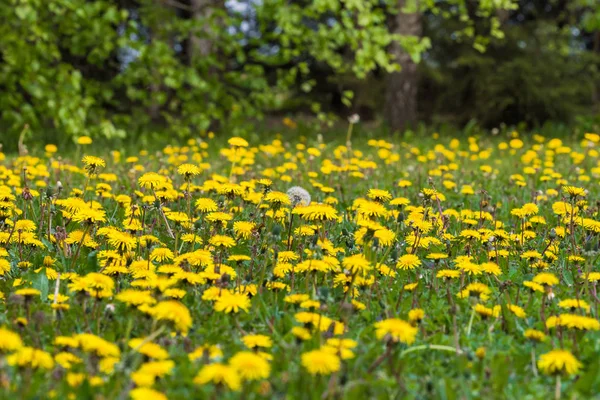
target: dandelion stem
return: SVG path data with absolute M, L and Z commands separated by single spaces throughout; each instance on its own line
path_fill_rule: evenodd
M 472 310 L 469 322 L 467 329 L 467 337 L 469 337 L 471 332 L 472 325 L 474 318 L 475 313 L 475 309 L 472 309 Z
M 342 300 L 340 304 L 340 308 L 342 307 L 346 300 L 349 293 L 353 290 L 353 286 L 357 275 L 357 273 L 352 274 L 352 278 L 347 291 L 345 292 Z
M 48 206 L 48 218 L 47 235 L 47 239 L 50 243 L 51 242 L 51 238 L 52 222 L 52 200 L 50 200 L 50 204 Z M 57 240 L 57 242 L 57 247 L 59 244 Z
M 290 213 L 290 218 L 288 231 L 287 246 L 287 250 L 290 251 L 291 247 L 291 235 L 293 223 L 294 215 L 293 213 Z
M 54 291 L 54 295 L 53 304 L 56 306 L 58 299 L 59 290 L 60 286 L 60 280 L 61 274 L 62 273 L 58 272 L 56 282 Z M 54 310 L 54 317 L 56 320 L 57 312 L 56 307 Z
M 451 346 L 444 345 L 428 344 L 423 344 L 425 345 L 420 345 L 409 348 L 400 353 L 399 357 L 401 358 L 407 354 L 417 351 L 424 350 L 436 350 L 454 352 L 458 354 L 464 353 L 459 348 L 458 352 L 457 349 Z
M 542 302 L 540 310 L 540 318 L 545 327 L 545 319 L 546 321 L 544 310 L 545 312 L 546 300 L 545 295 L 543 295 L 542 298 Z M 546 326 L 546 333 L 548 332 L 548 328 Z
M 336 383 L 338 374 L 337 372 L 333 374 L 332 374 L 328 383 L 327 388 L 324 392 L 321 397 L 322 400 L 327 399 L 334 395 L 335 393 Z
M 351 140 L 353 128 L 354 123 L 353 125 L 352 121 L 349 125 L 347 133 L 346 142 L 347 168 L 346 172 L 346 176 L 347 178 L 350 170 L 349 167 L 351 163 L 352 153 L 352 142 Z
M 392 350 L 392 346 L 388 343 L 387 347 L 385 352 L 377 358 L 369 368 L 367 372 L 367 373 L 371 374 L 377 367 L 383 363 L 387 357 L 391 354 Z
M 532 349 L 531 354 L 532 370 L 535 377 L 538 377 L 538 373 L 536 364 L 535 349 Z
M 132 355 L 138 352 L 138 350 L 148 343 L 154 340 L 166 329 L 166 325 L 162 325 L 157 329 L 149 335 L 143 339 L 141 343 L 135 348 L 132 348 L 122 359 L 120 363 L 121 367 L 125 367 L 127 359 Z M 127 325 L 128 332 L 126 336 L 127 342 L 129 338 L 130 326 L 130 322 L 132 319 L 130 318 L 128 322 L 128 327 Z
M 191 183 L 190 181 L 187 182 L 186 199 L 187 199 L 188 217 L 190 225 L 190 233 L 194 226 L 192 218 L 191 206 L 191 202 L 192 194 L 189 192 Z
M 243 335 L 247 335 L 247 332 L 242 329 L 241 325 L 240 325 L 236 313 L 236 316 L 234 318 L 235 325 L 239 332 Z
M 167 229 L 167 232 L 171 239 L 175 238 L 175 237 L 170 226 L 162 208 L 162 205 L 159 205 L 158 210 L 160 214 L 161 215 Z M 157 197 L 153 190 L 154 197 L 157 198 Z
M 92 226 L 88 223 L 79 242 L 73 260 L 71 264 L 71 269 L 72 271 L 75 267 L 76 262 L 78 258 L 82 245 L 85 239 L 87 234 Z
M 85 202 L 87 187 L 90 181 L 90 176 L 86 174 L 86 178 L 85 182 L 83 186 L 83 190 L 82 197 Z M 90 205 L 92 200 L 93 199 L 90 199 Z
M 133 351 L 136 352 L 144 345 L 147 343 L 151 342 L 155 339 L 166 329 L 166 325 L 162 325 L 162 326 L 145 338 L 144 339 Z

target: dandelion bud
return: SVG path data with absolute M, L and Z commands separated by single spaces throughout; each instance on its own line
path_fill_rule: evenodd
M 261 395 L 265 397 L 270 395 L 271 391 L 271 386 L 269 382 L 267 381 L 262 381 L 259 387 L 258 391 Z
M 22 191 L 22 195 L 23 199 L 27 201 L 31 201 L 33 198 L 33 196 L 30 191 L 28 187 L 24 187 Z
M 552 228 L 549 233 L 549 238 L 551 239 L 555 239 L 557 235 L 556 232 L 557 231 L 553 228 Z
M 220 278 L 221 283 L 225 285 L 227 285 L 231 280 L 231 276 L 229 274 L 225 273 L 223 273 Z
M 279 225 L 274 225 L 272 229 L 272 232 L 273 236 L 281 236 L 281 226 Z
M 350 312 L 354 311 L 354 306 L 352 303 L 348 302 L 343 302 L 341 306 L 341 310 L 345 312 Z
M 480 347 L 476 350 L 475 354 L 477 357 L 477 358 L 481 360 L 485 358 L 486 351 L 485 347 Z
M 8 300 L 7 303 L 11 305 L 14 305 L 15 307 L 24 304 L 24 300 L 26 299 L 22 296 L 14 294 L 13 294 L 9 296 L 7 300 Z
M 61 368 L 55 368 L 52 372 L 52 380 L 56 381 L 60 381 L 64 378 L 65 372 L 65 370 Z
M 405 217 L 404 213 L 400 212 L 397 217 L 396 220 L 399 223 L 404 221 Z
M 55 232 L 54 235 L 58 243 L 64 241 L 67 237 L 67 233 L 63 227 L 59 226 L 55 228 Z

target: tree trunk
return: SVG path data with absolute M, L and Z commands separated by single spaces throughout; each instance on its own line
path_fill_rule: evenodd
M 386 85 L 386 93 L 385 116 L 388 123 L 392 131 L 402 131 L 416 124 L 418 118 L 417 109 L 418 74 L 417 66 L 412 60 L 409 54 L 397 43 L 393 43 L 390 48 L 390 52 L 401 66 L 401 71 L 395 72 L 388 75 Z M 391 31 L 395 34 L 416 36 L 420 37 L 422 33 L 422 22 L 420 13 L 403 13 L 402 10 L 406 4 L 406 0 L 397 0 L 397 4 L 399 12 L 393 16 L 391 23 Z
M 202 37 L 191 35 L 189 42 L 189 46 L 188 53 L 191 61 L 198 57 L 205 57 L 211 54 L 212 48 L 212 43 L 210 37 L 210 27 L 208 23 L 212 14 L 215 1 L 213 0 L 190 0 L 193 11 L 192 19 L 205 21 L 202 30 Z

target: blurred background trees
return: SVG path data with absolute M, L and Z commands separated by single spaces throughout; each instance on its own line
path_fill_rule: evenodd
M 364 120 L 380 121 L 392 130 L 404 131 L 420 122 L 461 126 L 474 121 L 484 127 L 523 123 L 533 128 L 549 121 L 566 122 L 595 119 L 600 111 L 600 2 L 594 0 L 245 0 L 7 0 L 0 3 L 0 136 L 16 138 L 26 127 L 38 137 L 92 135 L 110 137 L 134 136 L 150 132 L 166 132 L 184 137 L 209 130 L 240 134 L 252 128 L 252 122 L 289 116 L 327 123 L 358 112 Z
M 452 21 L 442 24 L 435 18 L 427 20 L 425 33 L 439 46 L 433 47 L 421 67 L 423 116 L 435 119 L 450 120 L 460 125 L 474 119 L 484 126 L 493 127 L 502 123 L 513 124 L 524 122 L 530 126 L 539 126 L 548 121 L 571 122 L 578 116 L 591 117 L 598 112 L 598 88 L 600 84 L 600 3 L 593 0 L 557 1 L 520 1 L 516 10 L 501 15 L 499 19 L 502 37 L 491 39 L 485 53 L 452 39 Z

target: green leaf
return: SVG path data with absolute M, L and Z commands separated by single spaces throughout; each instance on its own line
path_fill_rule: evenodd
M 97 251 L 93 251 L 88 254 L 87 259 L 86 268 L 86 272 L 95 272 L 99 271 L 99 268 L 97 260 Z
M 45 268 L 37 273 L 34 279 L 33 283 L 33 287 L 41 292 L 41 297 L 43 302 L 46 302 L 47 300 L 49 289 L 49 282 L 47 277 Z

